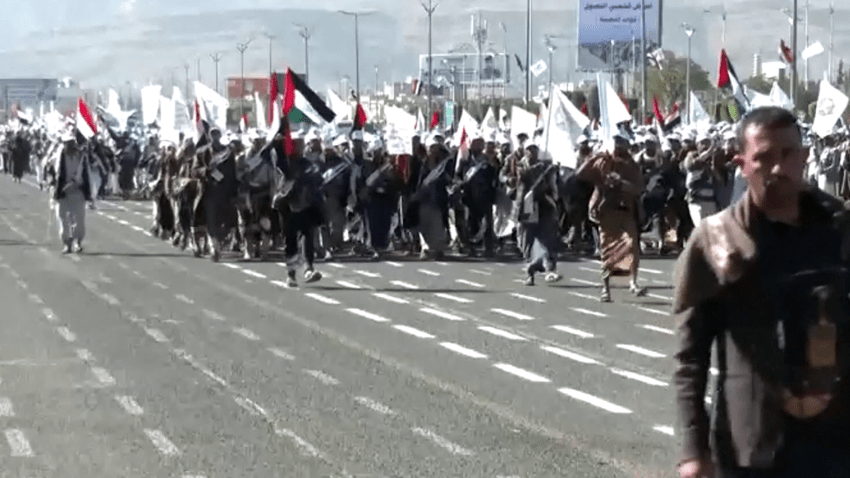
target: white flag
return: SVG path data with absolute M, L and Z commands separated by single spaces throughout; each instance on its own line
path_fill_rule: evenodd
M 822 44 L 818 41 L 808 46 L 801 54 L 801 56 L 805 61 L 815 56 L 822 54 L 825 50 Z
M 691 120 L 691 124 L 695 126 L 700 131 L 707 131 L 711 125 L 711 119 L 694 92 L 690 92 L 689 110 L 690 108 L 689 115 Z
M 789 110 L 793 109 L 793 104 L 789 97 L 781 88 L 775 80 L 774 82 L 769 95 L 772 104 Z
M 517 135 L 523 133 L 527 134 L 530 140 L 532 139 L 536 128 L 537 119 L 535 115 L 517 106 L 513 106 L 511 112 L 510 126 L 511 139 L 515 149 L 518 145 L 517 140 Z
M 570 132 L 579 127 L 569 108 L 570 101 L 552 84 L 553 92 L 544 134 L 545 145 L 543 150 L 550 154 L 554 162 L 572 169 L 577 168 L 577 159 L 573 145 L 575 136 Z
M 820 90 L 817 105 L 816 115 L 811 129 L 820 137 L 822 138 L 832 134 L 834 128 L 839 119 L 847 107 L 849 101 L 848 97 L 833 87 L 828 81 L 823 80 L 820 85 Z
M 328 105 L 335 114 L 336 114 L 335 123 L 343 120 L 350 120 L 352 116 L 351 112 L 352 110 L 351 105 L 342 100 L 332 89 L 328 89 Z
M 536 77 L 538 77 L 547 70 L 547 63 L 542 60 L 540 60 L 531 66 L 531 73 Z
M 259 131 L 266 131 L 268 127 L 267 123 L 267 118 L 265 112 L 265 108 L 263 102 L 259 96 L 258 92 L 255 91 L 254 94 L 255 105 L 256 127 Z
M 156 121 L 160 105 L 160 96 L 162 88 L 160 85 L 152 85 L 141 88 L 142 116 L 142 120 L 145 125 L 149 125 Z
M 613 88 L 607 80 L 607 76 L 601 73 L 597 73 L 597 78 L 599 94 L 599 101 L 601 117 L 600 126 L 601 126 L 600 137 L 607 145 L 609 150 L 613 148 L 613 139 L 614 135 L 618 130 L 618 125 L 625 122 L 630 122 L 632 118 L 626 107 Z
M 465 110 L 461 113 L 461 117 L 457 127 L 457 131 L 455 134 L 455 139 L 459 142 L 463 131 L 465 130 L 467 135 L 471 138 L 479 132 L 480 127 L 476 119 L 470 114 Z
M 225 98 L 213 90 L 202 83 L 195 81 L 194 86 L 195 96 L 197 100 L 202 102 L 202 107 L 205 107 L 210 116 L 207 120 L 213 125 L 219 128 L 222 132 L 226 130 L 226 113 L 229 106 L 229 101 Z
M 482 131 L 486 136 L 498 130 L 498 126 L 496 118 L 494 111 L 492 107 L 490 107 L 485 115 L 481 125 Z

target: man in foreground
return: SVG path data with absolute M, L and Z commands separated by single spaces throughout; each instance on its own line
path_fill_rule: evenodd
M 55 171 L 56 177 L 53 195 L 57 216 L 60 238 L 64 245 L 63 253 L 82 252 L 82 242 L 85 237 L 85 206 L 87 201 L 91 201 L 91 190 L 88 165 L 73 134 L 68 132 L 62 137 L 63 147 Z
M 848 391 L 848 294 L 850 287 L 850 221 L 843 205 L 836 199 L 806 185 L 802 177 L 808 152 L 803 146 L 801 132 L 793 114 L 779 107 L 753 109 L 741 122 L 738 134 L 741 151 L 734 157 L 749 185 L 746 194 L 728 209 L 704 219 L 692 235 L 677 264 L 674 306 L 678 338 L 677 367 L 674 377 L 682 451 L 679 473 L 682 478 L 720 477 L 730 478 L 850 477 L 850 395 Z M 706 392 L 712 345 L 717 343 L 717 386 L 711 393 L 711 418 L 706 409 Z

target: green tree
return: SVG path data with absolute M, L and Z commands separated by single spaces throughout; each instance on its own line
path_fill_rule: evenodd
M 651 108 L 653 97 L 658 97 L 660 103 L 669 108 L 677 101 L 683 107 L 687 94 L 687 71 L 688 59 L 679 57 L 670 51 L 664 51 L 665 59 L 662 69 L 650 68 L 647 72 L 647 78 L 648 90 L 647 107 Z M 691 90 L 696 92 L 713 90 L 714 88 L 709 78 L 709 73 L 699 64 L 691 60 Z

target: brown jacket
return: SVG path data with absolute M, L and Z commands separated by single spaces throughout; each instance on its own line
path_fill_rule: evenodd
M 755 237 L 761 217 L 746 194 L 740 201 L 720 213 L 706 218 L 693 233 L 677 263 L 675 279 L 674 311 L 677 328 L 678 350 L 675 356 L 677 366 L 674 376 L 678 417 L 678 434 L 682 441 L 682 459 L 709 458 L 709 454 L 723 465 L 756 468 L 770 468 L 783 439 L 783 417 L 781 397 L 784 362 L 776 332 L 776 321 L 771 312 L 770 299 L 761 285 L 757 264 L 759 249 Z M 714 342 L 718 344 L 720 376 L 710 425 L 705 402 L 708 374 Z M 846 210 L 840 201 L 818 190 L 804 193 L 819 217 L 829 217 Z M 849 235 L 844 234 L 845 250 Z

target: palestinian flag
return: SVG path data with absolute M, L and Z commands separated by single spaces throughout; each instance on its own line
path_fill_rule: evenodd
M 336 115 L 314 91 L 308 87 L 304 81 L 290 69 L 287 69 L 284 81 L 283 115 L 287 117 L 295 107 L 305 116 L 316 124 L 330 123 L 335 119 Z
M 724 48 L 721 53 L 720 63 L 718 73 L 717 89 L 731 87 L 733 96 L 745 111 L 750 108 L 750 103 L 744 92 L 743 86 L 740 82 L 728 57 Z

